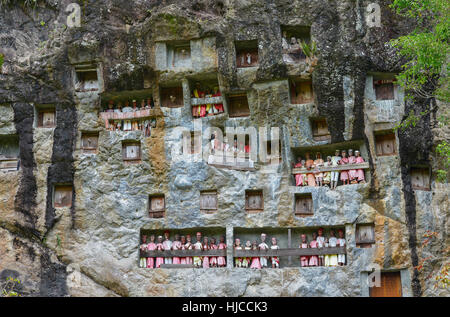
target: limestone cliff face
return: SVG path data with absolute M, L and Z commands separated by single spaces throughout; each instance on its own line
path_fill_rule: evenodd
M 6 58 L 0 73 L 0 135 L 18 135 L 19 171 L 0 172 L 0 280 L 13 275 L 23 281 L 21 293 L 33 296 L 366 296 L 370 290 L 362 281 L 375 263 L 384 271 L 401 271 L 403 296 L 449 296 L 448 289 L 434 289 L 432 278 L 446 261 L 449 185 L 436 183 L 432 174 L 431 191 L 412 190 L 410 168 L 424 164 L 436 169 L 434 145 L 449 136 L 447 131 L 435 127 L 435 117 L 449 105 L 442 105 L 420 122 L 417 128 L 396 133 L 397 156 L 377 156 L 375 134 L 392 129 L 410 109 L 423 111 L 429 104 L 428 100 L 405 101 L 400 90 L 393 106 L 381 113 L 372 88 L 372 75 L 400 72 L 403 62 L 385 42 L 411 30 L 414 25 L 393 15 L 386 1 L 232 0 L 80 1 L 82 26 L 68 29 L 66 8 L 72 1 L 41 0 L 34 9 L 17 4 L 0 7 L 0 51 Z M 225 234 L 228 246 L 239 235 L 257 238 L 262 230 L 280 236 L 280 245 L 286 248 L 285 233 L 291 227 L 297 247 L 298 233 L 319 228 L 344 228 L 347 245 L 347 265 L 342 267 L 285 267 L 280 269 L 248 270 L 229 267 L 217 269 L 143 269 L 138 266 L 140 235 L 143 231 L 162 233 L 162 229 L 181 230 L 212 230 L 214 235 Z M 275 170 L 266 170 L 261 164 L 249 172 L 211 166 L 205 161 L 176 161 L 174 155 L 180 142 L 179 127 L 203 132 L 203 145 L 208 143 L 209 127 L 280 127 L 282 162 Z M 340 186 L 334 191 L 321 187 L 295 187 L 291 167 L 299 152 L 326 148 L 346 149 L 357 146 L 370 166 L 367 183 Z M 115 133 L 107 130 L 99 116 L 109 96 L 126 95 L 128 90 L 152 93 L 156 108 L 157 125 L 149 138 L 140 131 Z M 216 79 L 223 95 L 246 91 L 251 115 L 244 118 L 230 118 L 228 113 L 201 119 L 201 127 L 194 127 L 190 101 L 190 92 L 196 80 Z M 317 44 L 317 65 L 310 61 L 296 64 L 284 64 L 282 52 L 282 27 L 310 26 L 311 37 Z M 96 65 L 101 90 L 90 92 L 75 92 L 75 68 L 85 64 Z M 174 70 L 167 65 L 166 44 L 190 41 L 191 67 Z M 259 65 L 252 68 L 236 68 L 235 41 L 257 40 Z M 289 82 L 291 78 L 312 79 L 315 101 L 299 105 L 290 103 Z M 160 88 L 177 83 L 183 88 L 184 106 L 177 108 L 161 107 Z M 142 162 L 133 166 L 122 161 L 123 140 L 141 140 Z M 355 239 L 357 224 L 374 224 L 376 243 L 372 248 L 358 248 Z M 245 212 L 245 192 L 248 188 L 263 190 L 264 211 L 253 215 Z M 53 187 L 58 184 L 70 185 L 74 188 L 71 207 L 53 208 Z M 314 216 L 298 217 L 293 214 L 295 194 L 312 193 Z M 56 113 L 56 128 L 36 128 L 37 107 L 52 104 Z M 218 212 L 211 214 L 201 212 L 199 206 L 200 191 L 213 189 L 218 193 Z M 311 118 L 326 117 L 331 141 L 314 141 L 311 130 Z M 154 194 L 165 194 L 165 218 L 148 218 L 148 198 Z M 81 149 L 81 133 L 87 131 L 100 133 L 96 155 L 85 155 Z M 381 8 L 381 27 L 370 28 L 366 22 L 366 6 L 377 1 Z M 438 236 L 425 249 L 420 246 L 426 230 L 438 232 Z M 427 257 L 431 258 L 420 273 L 412 269 Z

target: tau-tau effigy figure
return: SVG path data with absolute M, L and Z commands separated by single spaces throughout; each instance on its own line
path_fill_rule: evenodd
M 249 257 L 244 257 L 242 260 L 242 267 L 247 268 L 249 267 L 251 262 L 251 258 Z M 245 245 L 244 250 L 246 250 L 247 251 L 252 249 L 251 242 L 248 240 Z
M 323 248 L 325 245 L 325 236 L 324 238 L 323 233 L 324 229 L 323 228 L 319 228 L 318 231 L 317 244 L 318 248 Z M 319 266 L 324 266 L 324 256 L 322 255 L 320 255 L 318 256 L 319 260 Z
M 170 237 L 170 233 L 167 229 L 164 233 L 165 241 L 164 239 L 163 246 L 165 251 L 169 251 L 172 250 L 172 241 L 168 238 Z M 172 258 L 170 257 L 165 257 L 164 260 L 164 264 L 172 264 Z
M 184 246 L 186 250 L 192 250 L 193 248 L 193 244 L 191 242 L 191 237 L 188 233 L 188 235 L 186 235 L 186 242 L 185 246 Z M 191 257 L 186 257 L 186 264 L 193 264 L 193 258 Z
M 338 232 L 339 237 L 337 241 L 337 245 L 340 247 L 345 247 L 346 243 L 344 236 L 343 230 L 341 229 L 339 229 Z M 346 260 L 345 257 L 346 257 L 345 254 L 339 254 L 338 257 L 337 262 L 338 260 L 338 265 L 342 266 L 344 265 Z
M 260 257 L 252 257 L 251 262 L 250 268 L 259 269 L 261 269 Z M 256 241 L 253 241 L 252 246 L 252 250 L 258 250 L 258 246 Z
M 162 245 L 163 240 L 162 236 L 158 236 L 158 243 L 156 245 L 156 250 L 161 251 L 165 250 L 164 249 L 163 243 Z M 162 265 L 160 264 L 164 264 L 164 258 L 162 257 L 156 257 L 155 268 L 158 268 Z
M 175 234 L 175 240 L 172 245 L 172 249 L 175 250 L 181 250 L 182 248 L 179 234 Z M 180 257 L 175 257 L 174 255 L 173 260 L 173 264 L 181 264 L 181 260 Z
M 220 240 L 218 247 L 219 250 L 223 250 L 227 248 L 227 245 L 225 243 L 225 237 L 221 235 Z M 226 266 L 226 258 L 222 256 L 219 256 L 217 259 L 217 263 L 219 267 L 223 267 Z
M 333 248 L 337 246 L 337 242 L 338 242 L 337 238 L 335 236 L 334 230 L 330 230 L 330 237 L 328 241 L 328 246 Z M 338 264 L 338 255 L 336 254 L 332 254 L 330 255 L 329 256 L 329 266 L 337 266 Z
M 210 249 L 209 244 L 208 237 L 205 236 L 203 239 L 203 242 L 202 247 L 205 251 Z M 202 263 L 203 268 L 209 268 L 209 256 L 203 256 Z
M 295 174 L 295 178 L 296 186 L 304 186 L 304 174 L 300 174 L 302 173 L 298 174 Z M 299 157 L 297 158 L 297 162 L 294 166 L 294 168 L 302 168 L 303 166 L 301 157 Z
M 323 166 L 324 162 L 322 158 L 321 159 L 321 154 L 322 153 L 318 152 L 316 154 L 316 160 L 314 161 L 314 165 L 317 170 L 316 169 L 315 176 L 316 183 L 318 186 L 322 186 L 323 184 L 323 173 L 318 171 L 320 170 L 318 168 L 321 166 Z
M 306 158 L 305 167 L 309 170 L 311 170 L 314 166 L 314 162 L 310 157 L 310 153 L 307 153 L 305 154 Z M 316 186 L 315 178 L 314 173 L 309 173 L 308 172 L 307 177 L 308 186 Z
M 265 242 L 266 238 L 266 234 L 264 233 L 262 233 L 261 236 L 261 242 L 258 247 L 259 249 L 264 251 L 269 249 L 268 245 Z M 260 261 L 261 267 L 267 267 L 268 265 L 268 260 L 267 262 L 268 257 L 260 257 Z
M 185 250 L 186 249 L 185 244 L 186 246 L 186 238 L 185 236 L 181 236 L 180 240 L 181 244 L 181 250 Z M 186 261 L 186 257 L 181 257 L 180 260 L 180 264 L 187 264 Z
M 237 250 L 242 250 L 242 248 L 240 244 L 240 239 L 238 238 L 235 239 L 234 249 Z M 242 263 L 243 259 L 239 257 L 236 257 L 235 260 L 235 267 L 242 267 Z
M 331 189 L 335 189 L 339 180 L 339 172 L 337 171 L 332 171 L 331 174 Z M 335 167 L 339 165 L 340 163 L 341 158 L 339 150 L 337 150 L 336 149 L 335 154 L 331 159 L 331 166 Z
M 140 246 L 140 250 L 141 252 L 145 252 L 147 249 L 147 236 L 145 235 L 143 235 L 141 239 L 142 239 L 142 242 Z M 144 257 L 140 257 L 140 266 L 141 268 L 145 268 L 147 266 L 146 263 L 146 258 Z
M 217 250 L 218 248 L 218 246 L 216 244 L 216 240 L 213 236 L 211 239 L 210 246 L 210 250 Z M 217 267 L 217 257 L 215 256 L 211 256 L 210 259 L 210 267 Z
M 203 250 L 203 246 L 201 240 L 202 237 L 200 232 L 197 232 L 196 236 L 196 240 L 197 240 L 193 247 L 196 250 Z M 202 257 L 196 256 L 194 257 L 193 258 L 193 263 L 195 267 L 202 267 Z
M 343 171 L 341 171 L 341 176 L 340 178 L 344 185 L 350 184 L 349 183 L 349 174 L 347 170 Z M 346 165 L 349 163 L 349 159 L 347 157 L 347 153 L 344 149 L 341 153 L 342 157 L 339 163 L 341 165 Z
M 356 171 L 356 177 L 357 181 L 361 183 L 365 183 L 364 169 L 359 169 L 357 170 Z M 357 150 L 355 151 L 356 159 L 356 163 L 358 164 L 363 163 L 365 162 L 363 158 L 361 157 L 360 153 L 361 152 Z
M 329 172 L 324 172 L 323 175 L 323 185 L 328 187 L 330 185 L 331 181 L 331 173 Z M 331 156 L 327 156 L 327 160 L 324 164 L 324 167 L 332 167 Z
M 305 234 L 301 234 L 301 242 L 299 246 L 299 248 L 308 248 L 308 244 L 306 235 Z M 307 256 L 301 256 L 300 259 L 300 263 L 302 267 L 306 267 L 309 266 L 309 257 Z
M 311 257 L 310 255 L 308 266 L 318 266 L 319 264 L 319 260 L 318 256 L 314 255 L 312 255 Z M 310 248 L 318 248 L 318 243 L 316 239 L 317 239 L 317 233 L 313 232 L 312 237 L 313 235 L 313 240 L 309 243 Z
M 280 266 L 279 257 L 275 256 L 272 256 L 271 258 L 272 268 L 279 268 Z M 277 244 L 277 239 L 274 237 L 272 237 L 272 244 L 270 248 L 273 250 L 278 250 L 279 248 L 279 246 Z
M 355 180 L 356 176 L 356 171 L 355 169 L 351 169 L 348 171 L 349 177 L 349 182 L 352 184 L 354 184 L 358 182 Z M 356 163 L 356 158 L 353 154 L 353 150 L 351 149 L 349 149 L 348 152 L 349 152 L 348 163 L 351 165 Z
M 156 250 L 155 237 L 156 236 L 152 234 L 150 237 L 150 241 L 147 246 L 147 250 L 152 251 Z M 148 257 L 147 260 L 147 268 L 154 268 L 155 262 L 155 258 L 153 257 Z

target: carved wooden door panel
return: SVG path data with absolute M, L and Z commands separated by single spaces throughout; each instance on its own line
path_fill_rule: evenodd
M 311 214 L 313 213 L 312 202 L 312 198 L 308 197 L 298 197 L 297 199 L 296 197 L 295 210 L 295 214 Z
M 232 117 L 236 117 L 249 116 L 250 114 L 247 97 L 246 95 L 241 95 L 243 96 L 230 96 L 229 101 L 230 111 L 229 116 Z
M 163 211 L 165 208 L 165 202 L 164 197 L 152 197 L 151 200 L 151 211 Z
M 200 194 L 200 209 L 206 211 L 212 211 L 217 209 L 217 193 L 215 192 L 205 192 Z
M 381 272 L 380 282 L 380 287 L 370 287 L 369 291 L 371 297 L 402 297 L 402 289 L 400 272 Z
M 374 229 L 374 225 L 357 225 L 356 232 L 355 240 L 357 245 L 360 244 L 371 244 L 375 243 Z

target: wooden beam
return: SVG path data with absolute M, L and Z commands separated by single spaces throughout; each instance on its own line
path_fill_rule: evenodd
M 292 232 L 291 228 L 288 228 L 288 248 L 291 249 L 292 247 L 292 237 L 291 230 Z M 288 258 L 288 264 L 291 265 L 292 263 L 292 258 L 290 255 Z
M 191 264 L 162 264 L 161 263 L 160 268 L 195 268 L 195 266 Z
M 363 163 L 355 164 L 348 164 L 336 166 L 332 166 L 326 167 L 322 166 L 318 167 L 318 172 L 324 172 L 343 171 L 353 169 L 370 169 L 368 161 Z M 305 168 L 293 168 L 292 170 L 292 174 L 310 174 L 315 172 L 317 170 L 313 169 L 308 170 Z
M 234 257 L 250 257 L 273 256 L 300 256 L 323 255 L 342 254 L 346 254 L 346 247 L 330 247 L 328 248 L 289 248 L 274 250 L 270 249 L 266 251 L 256 250 L 234 250 Z
M 222 256 L 226 257 L 226 249 L 218 250 L 172 250 L 156 251 L 158 250 L 150 251 L 141 251 L 141 257 L 164 257 L 162 258 L 169 257 L 190 257 L 213 256 Z

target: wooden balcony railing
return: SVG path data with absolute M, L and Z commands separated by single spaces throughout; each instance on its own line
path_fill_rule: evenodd
M 216 96 L 218 97 L 200 98 L 191 98 L 191 105 L 197 105 L 214 104 L 222 104 L 223 102 L 223 97 L 221 96 Z
M 346 254 L 346 247 L 327 247 L 323 248 L 285 248 L 276 250 L 272 249 L 264 250 L 234 250 L 234 257 L 251 257 L 274 256 L 282 257 L 287 256 L 304 256 L 321 255 L 342 254 Z
M 305 168 L 293 168 L 292 173 L 293 174 L 308 174 L 316 172 L 314 171 L 323 172 L 330 172 L 341 171 L 357 169 L 369 169 L 369 165 L 368 161 L 363 163 L 355 164 L 349 164 L 334 166 L 321 166 L 316 169 L 314 168 L 309 170 Z

